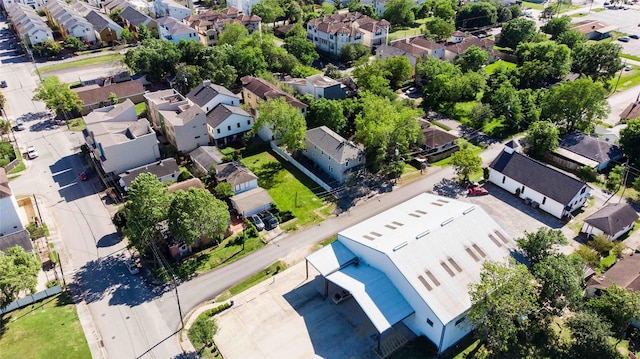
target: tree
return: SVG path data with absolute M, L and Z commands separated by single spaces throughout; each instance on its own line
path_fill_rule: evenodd
M 611 324 L 612 332 L 618 337 L 623 336 L 624 332 L 632 321 L 640 317 L 640 293 L 628 291 L 614 284 L 601 292 L 601 295 L 588 301 L 587 305 Z
M 73 36 L 67 36 L 64 41 L 64 47 L 75 52 L 76 51 L 81 51 L 86 50 L 87 46 L 85 45 L 83 41 Z
M 565 44 L 568 48 L 572 50 L 578 46 L 586 41 L 586 37 L 578 31 L 574 30 L 570 30 L 561 34 L 556 41 L 559 44 Z
M 233 65 L 235 68 L 239 77 L 247 75 L 254 75 L 254 76 L 263 72 L 267 69 L 267 64 L 261 49 L 258 47 L 245 46 L 247 47 L 235 46 L 231 57 Z
M 396 95 L 390 87 L 390 82 L 379 61 L 374 63 L 367 63 L 356 68 L 352 73 L 352 74 L 355 79 L 359 89 L 362 91 L 368 91 L 378 96 L 383 96 L 391 99 L 396 97 Z
M 455 23 L 456 28 L 465 29 L 474 28 L 478 28 L 493 25 L 497 23 L 498 18 L 496 5 L 494 3 L 486 2 L 472 2 L 474 3 L 469 3 L 460 8 L 456 16 Z
M 151 38 L 151 33 L 147 26 L 143 24 L 140 24 L 138 27 L 138 41 L 142 42 L 143 41 L 148 39 Z
M 499 45 L 513 49 L 515 49 L 519 44 L 531 41 L 537 34 L 536 24 L 534 21 L 523 18 L 518 18 L 510 21 L 503 25 L 499 40 Z
M 111 92 L 108 97 L 109 102 L 114 105 L 119 103 L 119 100 L 116 93 L 112 92 Z
M 40 262 L 32 253 L 24 251 L 23 247 L 16 246 L 8 248 L 5 252 L 0 251 L 0 308 L 4 308 L 13 301 L 18 299 L 19 294 L 24 291 L 30 293 L 34 293 L 40 268 Z
M 137 176 L 132 182 L 127 193 L 128 200 L 125 206 L 128 220 L 123 232 L 129 240 L 129 245 L 135 248 L 143 255 L 147 251 L 150 240 L 157 234 L 156 225 L 167 218 L 167 213 L 171 199 L 166 190 L 156 176 L 150 173 L 144 173 Z
M 124 23 L 122 18 L 121 15 L 122 9 L 118 8 L 115 8 L 114 10 L 109 13 L 109 18 L 120 26 L 123 27 L 124 27 Z
M 468 315 L 475 328 L 477 334 L 490 350 L 497 352 L 505 352 L 517 342 L 517 335 L 527 328 L 527 317 L 537 309 L 537 284 L 534 278 L 525 265 L 517 264 L 513 260 L 508 263 L 502 263 L 490 261 L 485 261 L 480 276 L 480 282 L 469 285 L 471 301 L 471 308 Z
M 617 165 L 608 174 L 605 186 L 607 190 L 613 193 L 617 192 L 622 184 L 622 177 L 625 170 L 624 166 Z
M 343 112 L 343 108 L 341 102 L 336 100 L 330 100 L 325 98 L 321 98 L 314 102 L 309 108 L 306 120 L 307 120 L 307 128 L 313 128 L 325 125 L 337 133 L 341 133 L 343 129 L 345 129 L 347 122 Z
M 563 16 L 551 18 L 547 23 L 540 27 L 540 30 L 545 33 L 551 35 L 551 39 L 555 40 L 564 33 L 570 30 L 571 17 L 564 14 Z
M 218 327 L 215 319 L 207 316 L 199 316 L 192 324 L 188 332 L 188 336 L 193 344 L 199 343 L 203 345 L 203 348 L 212 341 L 212 337 L 218 332 Z
M 603 320 L 601 316 L 591 311 L 579 311 L 569 318 L 566 323 L 571 332 L 571 352 L 575 354 L 577 358 L 613 358 L 617 357 L 616 353 L 609 341 L 609 337 L 611 334 L 611 328 L 610 324 Z
M 583 43 L 572 50 L 572 71 L 588 76 L 595 81 L 601 80 L 606 82 L 614 77 L 617 72 L 623 67 L 619 56 L 621 51 L 621 46 L 612 42 L 597 42 L 592 44 Z
M 194 88 L 205 80 L 201 77 L 202 73 L 202 68 L 198 66 L 194 65 L 188 65 L 182 62 L 175 65 L 175 78 L 173 83 L 173 87 L 179 92 L 185 94 L 190 92 Z
M 145 41 L 134 49 L 128 50 L 125 55 L 125 64 L 135 72 L 147 73 L 147 79 L 154 82 L 157 81 L 170 74 L 175 70 L 174 65 L 180 62 L 181 53 L 178 49 L 177 45 L 171 42 L 152 38 Z
M 294 36 L 288 37 L 285 39 L 285 43 L 284 47 L 287 51 L 298 59 L 300 63 L 306 66 L 310 66 L 313 62 L 319 58 L 319 56 L 313 43 L 307 40 L 305 35 L 304 37 Z
M 234 195 L 233 185 L 231 183 L 224 181 L 226 182 L 221 182 L 215 186 L 214 191 L 215 196 L 220 199 L 222 200 L 226 200 Z
M 242 23 L 236 22 L 232 22 L 234 23 L 229 23 L 224 26 L 224 30 L 219 36 L 218 43 L 219 45 L 226 44 L 234 45 L 242 40 L 248 36 L 248 31 Z
M 349 62 L 358 60 L 361 58 L 370 54 L 370 49 L 364 45 L 360 43 L 348 43 L 341 48 L 339 58 L 340 56 L 341 61 Z
M 62 46 L 58 42 L 48 39 L 34 46 L 34 53 L 39 56 L 44 57 L 53 57 L 57 55 L 62 50 Z
M 469 118 L 473 127 L 477 129 L 481 128 L 488 122 L 493 118 L 493 113 L 490 106 L 487 104 L 480 103 L 476 103 L 472 108 L 470 115 L 469 113 Z
M 253 6 L 251 10 L 251 14 L 259 16 L 263 22 L 268 23 L 274 23 L 277 18 L 285 15 L 285 12 L 280 5 L 277 0 L 261 0 Z
M 455 17 L 455 10 L 454 6 L 457 7 L 457 3 L 450 0 L 435 0 L 432 8 L 433 16 L 444 20 L 448 22 L 452 22 Z M 449 34 L 453 32 L 452 30 Z
M 543 41 L 541 42 L 532 42 L 519 44 L 516 49 L 516 55 L 518 58 L 518 70 L 520 77 L 520 84 L 521 88 L 536 88 L 559 80 L 563 78 L 569 73 L 570 67 L 570 49 L 565 45 L 559 45 L 552 41 Z
M 127 28 L 123 28 L 120 35 L 121 39 L 124 40 L 125 43 L 128 43 L 132 41 L 134 37 L 130 30 Z
M 6 98 L 2 92 L 0 92 L 0 109 L 4 109 L 6 105 Z
M 249 134 L 251 136 L 255 135 L 260 128 L 265 127 L 270 129 L 273 134 L 275 139 L 287 147 L 289 151 L 293 152 L 302 148 L 306 129 L 305 119 L 298 109 L 288 104 L 282 96 L 274 99 L 269 99 L 261 103 L 256 121 Z
M 58 78 L 59 77 L 52 76 L 48 77 L 45 77 L 40 85 L 34 90 L 35 94 L 33 99 L 44 101 L 47 107 L 55 111 L 57 116 L 64 116 L 65 120 L 69 120 L 69 113 L 72 112 L 80 111 L 82 103 L 77 93 L 71 90 L 68 85 L 60 82 Z
M 343 77 L 342 73 L 336 65 L 330 63 L 325 67 L 324 71 L 324 75 L 330 78 L 334 79 L 338 79 Z
M 539 157 L 546 153 L 554 150 L 558 147 L 559 141 L 559 130 L 551 121 L 536 121 L 529 128 L 525 140 L 528 145 L 528 152 L 535 157 Z
M 459 65 L 464 72 L 473 71 L 478 71 L 487 63 L 488 59 L 488 53 L 479 47 L 474 45 L 466 49 L 456 60 L 456 64 Z
M 389 0 L 386 4 L 384 13 L 383 17 L 387 20 L 393 25 L 400 26 L 408 26 L 412 25 L 415 20 L 415 16 L 412 9 L 415 5 L 414 1 L 408 0 Z
M 620 134 L 620 138 L 619 142 L 625 155 L 629 158 L 630 162 L 636 167 L 640 166 L 640 118 L 636 119 L 632 119 L 627 121 L 627 127 L 621 129 Z
M 469 179 L 469 175 L 480 170 L 482 165 L 482 160 L 480 156 L 475 153 L 472 148 L 466 146 L 462 146 L 458 151 L 451 155 L 451 164 L 457 176 L 462 178 L 465 182 Z
M 365 146 L 366 162 L 371 171 L 396 175 L 403 156 L 407 156 L 410 146 L 417 142 L 422 133 L 417 118 L 423 114 L 421 110 L 407 107 L 400 102 L 384 97 L 377 96 L 366 91 L 361 98 L 362 111 L 355 116 L 356 141 Z
M 555 230 L 545 227 L 540 227 L 536 233 L 525 231 L 524 237 L 517 238 L 516 241 L 519 247 L 531 265 L 534 265 L 549 257 L 557 254 L 556 245 L 564 245 L 568 243 L 567 239 L 560 230 Z
M 390 84 L 393 88 L 397 88 L 401 86 L 408 80 L 410 79 L 413 70 L 408 58 L 403 56 L 404 57 L 390 57 L 379 64 L 384 72 L 383 75 L 387 80 L 388 78 Z
M 568 307 L 572 307 L 579 304 L 582 297 L 582 277 L 584 265 L 582 261 L 577 261 L 565 255 L 554 255 L 544 258 L 533 266 L 532 272 L 541 285 L 540 290 L 540 301 L 544 306 L 548 306 L 559 312 Z
M 552 122 L 560 129 L 560 133 L 563 134 L 576 130 L 582 131 L 588 133 L 593 127 L 595 121 L 605 118 L 608 114 L 609 110 L 609 105 L 606 99 L 607 92 L 604 86 L 601 82 L 594 82 L 590 79 L 586 78 L 582 78 L 577 80 L 565 82 L 553 87 L 545 97 L 542 106 L 541 118 Z
M 226 230 L 230 220 L 230 216 L 227 205 L 223 202 L 215 197 L 207 190 L 191 188 L 187 191 L 177 191 L 173 194 L 173 198 L 168 210 L 168 227 L 173 236 L 182 240 L 188 245 L 192 245 L 199 239 L 212 239 L 219 240 Z
M 425 22 L 425 29 L 424 33 L 426 38 L 432 40 L 439 42 L 447 40 L 455 30 L 455 26 L 449 21 L 443 19 L 439 17 L 435 17 Z
M 289 30 L 285 35 L 285 39 L 289 37 L 299 37 L 306 38 L 307 36 L 307 31 L 304 26 L 300 23 L 295 23 Z

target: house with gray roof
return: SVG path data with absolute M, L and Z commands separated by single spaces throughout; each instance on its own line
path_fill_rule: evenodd
M 305 134 L 305 147 L 302 153 L 339 183 L 344 183 L 350 173 L 364 165 L 365 161 L 364 148 L 362 145 L 356 144 L 343 138 L 332 130 L 325 126 L 321 126 L 313 129 L 307 130 Z
M 218 148 L 214 146 L 200 146 L 194 150 L 189 153 L 190 158 L 193 166 L 194 172 L 200 175 L 208 174 L 213 168 L 214 172 L 217 166 L 223 163 L 223 159 L 224 155 L 220 152 Z
M 3 252 L 12 247 L 17 246 L 21 247 L 27 252 L 33 251 L 33 244 L 30 237 L 28 230 L 22 228 L 22 230 L 8 234 L 4 235 L 0 235 L 0 251 Z
M 177 44 L 182 40 L 187 41 L 199 41 L 198 33 L 197 30 L 192 28 L 178 20 L 170 16 L 167 16 L 157 19 L 159 38 Z
M 338 81 L 328 77 L 321 73 L 303 78 L 295 78 L 284 82 L 294 87 L 297 92 L 301 94 L 310 94 L 317 100 L 322 98 L 338 100 L 345 99 L 346 95 L 346 86 Z
M 120 35 L 123 29 L 120 25 L 117 24 L 109 18 L 96 10 L 92 10 L 85 15 L 85 19 L 92 24 L 101 41 L 108 44 L 112 43 L 120 39 Z
M 588 236 L 605 235 L 609 240 L 613 241 L 630 231 L 634 226 L 639 217 L 636 211 L 628 203 L 609 203 L 583 220 L 584 222 L 581 232 Z
M 168 158 L 162 160 L 131 169 L 124 172 L 119 175 L 120 178 L 119 183 L 122 188 L 127 191 L 137 176 L 143 173 L 150 173 L 156 176 L 160 182 L 164 183 L 177 182 L 180 171 L 175 158 Z
M 132 6 L 128 5 L 121 11 L 121 17 L 125 25 L 132 33 L 138 39 L 138 34 L 139 28 L 143 25 L 149 29 L 150 31 L 154 30 L 158 31 L 158 25 L 157 21 L 151 18 L 145 14 L 141 12 Z
M 236 161 L 231 161 L 233 162 L 224 163 L 217 166 L 216 171 L 216 180 L 219 182 L 228 182 L 233 186 L 234 194 L 236 195 L 241 193 L 258 187 L 257 176 L 240 162 Z
M 233 93 L 223 86 L 213 83 L 209 80 L 205 80 L 200 84 L 199 84 L 186 95 L 187 98 L 195 103 L 203 109 L 207 113 L 213 110 L 217 105 L 221 103 L 232 106 L 240 106 L 240 96 Z
M 558 146 L 554 151 L 547 154 L 547 158 L 553 163 L 561 167 L 571 170 L 586 166 L 601 171 L 608 167 L 612 163 L 616 163 L 622 159 L 623 153 L 621 149 L 616 145 L 610 142 L 593 137 L 581 132 L 575 131 L 561 137 Z
M 14 3 L 5 7 L 8 15 L 19 37 L 32 46 L 43 42 L 47 40 L 53 41 L 53 34 L 51 30 L 36 12 L 33 8 L 27 5 L 19 3 Z
M 206 119 L 209 136 L 211 142 L 217 145 L 225 145 L 236 141 L 244 136 L 253 127 L 254 121 L 253 116 L 240 107 L 236 106 L 231 106 L 220 102 L 212 111 L 207 114 Z
M 587 183 L 572 176 L 559 171 L 516 151 L 514 144 L 506 144 L 503 150 L 494 160 L 489 167 L 489 181 L 560 219 L 570 219 L 572 212 L 583 206 L 590 195 L 590 188 Z
M 637 268 L 640 268 L 640 256 L 636 254 L 631 254 L 620 259 L 610 268 L 599 277 L 594 276 L 589 279 L 586 284 L 586 293 L 587 297 L 594 297 L 600 295 L 601 291 L 615 284 L 616 285 L 629 291 L 640 291 L 640 273 Z

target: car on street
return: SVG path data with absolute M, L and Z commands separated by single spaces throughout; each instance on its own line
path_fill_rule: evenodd
M 626 36 L 622 36 L 624 37 L 620 37 L 619 36 L 618 41 L 625 42 L 629 42 L 630 40 L 630 38 Z
M 477 186 L 473 186 L 468 188 L 468 195 L 473 196 L 487 195 L 489 193 L 487 189 L 483 187 Z
M 626 71 L 630 71 L 634 68 L 630 65 L 628 65 L 624 67 L 624 70 Z
M 260 217 L 264 223 L 266 231 L 267 230 L 271 230 L 276 228 L 279 224 L 278 220 L 271 213 L 267 211 L 264 211 L 260 213 Z
M 28 147 L 27 148 L 27 154 L 29 159 L 34 159 L 38 157 L 38 153 L 34 146 L 30 146 Z
M 22 120 L 17 120 L 16 123 L 16 129 L 20 131 L 24 130 L 25 128 L 24 121 Z
M 79 173 L 79 177 L 80 181 L 86 181 L 88 180 L 88 176 L 86 171 L 82 171 Z
M 6 88 L 7 86 L 7 82 L 5 80 L 1 80 L 3 81 L 0 81 L 0 88 Z
M 257 215 L 252 215 L 248 217 L 248 220 L 255 226 L 258 231 L 261 231 L 265 229 L 265 225 L 261 218 Z
M 139 273 L 139 270 L 137 266 L 133 261 L 132 259 L 126 259 L 125 261 L 125 265 L 130 274 L 134 275 Z
M 635 34 L 631 34 L 630 33 L 629 38 L 634 39 L 639 39 L 639 35 Z

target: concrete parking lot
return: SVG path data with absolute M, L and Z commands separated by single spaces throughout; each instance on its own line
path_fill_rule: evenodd
M 309 279 L 305 278 L 305 262 L 302 261 L 284 272 L 233 298 L 234 306 L 215 317 L 220 329 L 215 338 L 215 342 L 225 359 L 298 358 L 364 358 L 378 359 L 379 357 L 374 350 L 377 346 L 376 330 L 353 298 L 336 305 L 330 298 L 339 289 L 333 285 L 329 286 L 329 299 L 324 299 L 321 293 L 324 287 L 324 281 L 310 264 L 309 267 Z M 401 325 L 384 333 L 381 348 L 383 352 L 391 350 L 414 338 L 410 331 Z

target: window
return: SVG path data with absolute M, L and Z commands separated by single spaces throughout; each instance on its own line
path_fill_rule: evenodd
M 427 318 L 427 324 L 432 327 L 433 327 L 433 323 L 434 324 L 431 320 Z
M 544 205 L 546 201 L 546 197 L 543 197 L 542 204 Z
M 334 39 L 334 37 L 331 33 L 330 38 L 330 39 Z
M 464 322 L 465 318 L 466 317 L 463 317 L 461 318 L 457 320 L 456 320 L 455 324 L 457 327 L 460 323 Z
M 222 131 L 218 128 L 217 130 L 217 134 L 220 134 L 221 132 Z
M 525 186 L 522 186 L 521 193 L 522 195 L 525 191 Z
M 506 177 L 504 176 L 503 175 L 502 182 L 504 185 L 505 181 Z
M 228 131 L 231 131 L 231 126 L 226 126 L 228 127 Z
M 586 187 L 583 187 L 580 193 L 580 194 L 584 194 L 586 190 Z
M 240 128 L 241 127 L 239 121 L 237 124 L 237 128 Z
M 193 138 L 198 139 L 202 136 L 196 136 Z
M 247 125 L 251 125 L 251 121 L 249 120 L 247 120 Z

